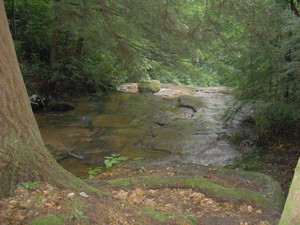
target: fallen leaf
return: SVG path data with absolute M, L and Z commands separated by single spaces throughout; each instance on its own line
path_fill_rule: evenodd
M 154 200 L 155 199 L 151 199 L 147 198 L 144 202 L 145 205 L 150 206 L 155 206 L 156 204 Z
M 73 198 L 75 195 L 76 194 L 72 192 L 68 194 L 67 197 L 69 198 Z
M 118 192 L 111 192 L 113 193 L 115 198 L 123 200 L 126 200 L 128 196 L 128 192 L 124 191 L 125 190 L 121 190 Z
M 84 192 L 80 192 L 79 195 L 83 197 L 88 198 L 89 196 Z

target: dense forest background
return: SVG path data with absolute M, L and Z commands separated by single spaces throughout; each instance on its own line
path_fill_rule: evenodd
M 54 96 L 62 96 L 66 93 L 84 94 L 107 89 L 123 82 L 135 82 L 141 79 L 157 79 L 163 82 L 203 86 L 226 85 L 232 88 L 238 101 L 232 111 L 250 113 L 253 117 L 259 131 L 263 133 L 270 130 L 280 135 L 288 129 L 292 132 L 287 135 L 298 134 L 300 108 L 300 43 L 299 0 L 248 0 L 244 1 L 224 0 L 155 0 L 148 1 L 132 0 L 18 0 L 4 0 L 21 68 L 28 90 L 37 90 L 43 94 L 50 94 Z

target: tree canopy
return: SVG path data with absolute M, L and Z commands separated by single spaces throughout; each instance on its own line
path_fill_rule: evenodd
M 299 5 L 298 1 L 272 0 L 256 1 L 210 0 L 164 0 L 160 1 L 116 0 L 111 1 L 97 0 L 86 1 L 82 0 L 39 0 L 16 0 L 5 1 L 22 71 L 28 86 L 37 86 L 46 93 L 60 95 L 66 92 L 81 93 L 95 91 L 127 81 L 137 81 L 141 79 L 157 79 L 163 82 L 171 82 L 204 86 L 213 85 L 227 85 L 233 87 L 240 104 L 237 108 L 249 108 L 261 132 L 276 124 L 279 133 L 285 126 L 299 120 L 299 49 Z

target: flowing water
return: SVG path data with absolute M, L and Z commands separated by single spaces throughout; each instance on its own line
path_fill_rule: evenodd
M 104 157 L 114 154 L 118 154 L 129 157 L 129 160 L 144 158 L 150 158 L 158 162 L 184 162 L 205 165 L 226 165 L 232 163 L 235 158 L 240 156 L 240 152 L 231 143 L 232 129 L 223 125 L 222 117 L 224 111 L 233 99 L 225 88 L 200 88 L 182 87 L 171 85 L 164 85 L 160 92 L 154 95 L 137 93 L 135 84 L 128 84 L 121 87 L 121 91 L 112 92 L 103 97 L 84 97 L 68 102 L 76 108 L 66 113 L 38 113 L 36 116 L 45 144 L 60 164 L 68 170 L 78 176 L 83 176 L 87 175 L 88 168 L 103 165 Z

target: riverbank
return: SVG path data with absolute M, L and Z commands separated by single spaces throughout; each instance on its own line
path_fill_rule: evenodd
M 41 132 L 49 150 L 58 158 L 63 166 L 72 172 L 85 174 L 85 181 L 107 193 L 102 198 L 77 190 L 61 189 L 42 182 L 32 181 L 25 181 L 14 192 L 13 197 L 0 200 L 0 224 L 27 224 L 33 220 L 37 221 L 30 224 L 47 224 L 47 222 L 57 224 L 171 224 L 244 225 L 249 224 L 262 225 L 277 224 L 284 201 L 280 185 L 269 176 L 248 170 L 258 171 L 259 157 L 269 158 L 271 151 L 257 150 L 252 151 L 253 145 L 243 146 L 251 136 L 250 128 L 236 129 L 224 125 L 221 114 L 232 101 L 231 93 L 224 87 L 199 88 L 178 86 L 169 84 L 163 85 L 161 91 L 154 95 L 141 95 L 137 93 L 136 84 L 127 84 L 120 87 L 121 92 L 114 92 L 100 100 L 95 98 L 79 99 L 69 103 L 74 106 L 74 110 L 64 113 L 37 114 Z M 114 152 L 130 158 L 126 161 L 106 170 L 104 162 L 105 157 L 111 157 Z M 278 170 L 269 170 L 271 176 L 277 175 L 287 177 L 285 173 L 279 173 L 286 165 L 278 164 L 274 157 L 273 164 Z M 242 154 L 254 160 L 246 161 Z M 261 167 L 261 172 L 266 172 L 265 167 Z M 290 158 L 282 152 L 282 157 Z M 224 169 L 226 165 L 234 169 Z M 244 147 L 248 148 L 245 155 Z M 291 160 L 288 165 L 292 167 Z

